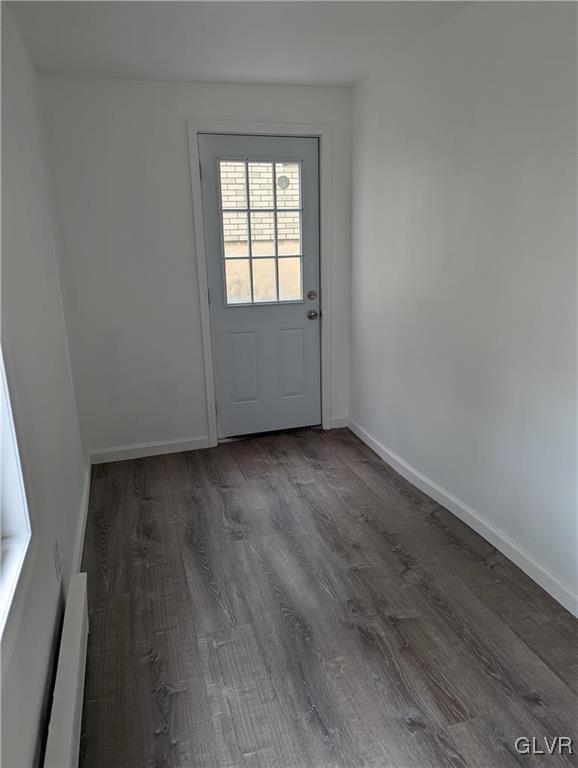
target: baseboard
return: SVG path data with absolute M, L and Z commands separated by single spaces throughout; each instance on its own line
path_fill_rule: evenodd
M 89 461 L 85 470 L 84 482 L 75 540 L 71 574 L 80 572 L 81 566 L 88 512 L 91 474 L 91 465 Z
M 575 616 L 578 616 L 578 594 L 568 585 L 563 582 L 548 568 L 540 562 L 521 546 L 475 510 L 409 464 L 394 452 L 388 449 L 356 422 L 349 419 L 348 427 L 381 458 L 407 480 L 449 510 L 478 533 L 515 564 L 563 606 Z
M 347 427 L 349 423 L 348 417 L 334 417 L 330 419 L 330 429 L 333 429 Z
M 96 450 L 91 452 L 90 457 L 91 464 L 97 464 L 109 462 L 147 457 L 165 454 L 206 448 L 210 447 L 210 441 L 208 436 L 183 439 L 172 441 L 158 441 L 120 446 L 115 447 L 108 449 Z

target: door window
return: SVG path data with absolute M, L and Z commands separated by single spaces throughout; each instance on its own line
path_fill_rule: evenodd
M 230 305 L 249 305 L 269 303 L 303 302 L 302 275 L 302 243 L 301 166 L 299 162 L 284 162 L 279 160 L 261 161 L 221 159 L 219 163 L 220 195 L 220 214 L 222 234 L 226 303 Z

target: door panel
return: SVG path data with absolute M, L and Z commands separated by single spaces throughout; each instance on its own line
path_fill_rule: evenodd
M 231 372 L 229 381 L 232 404 L 241 403 L 258 402 L 258 380 L 257 335 L 255 331 L 244 331 L 228 333 L 229 345 L 229 357 Z
M 303 328 L 287 328 L 278 330 L 278 343 L 277 348 L 278 352 L 279 394 L 281 398 L 305 396 L 306 382 L 305 372 L 306 368 L 304 332 Z
M 211 331 L 214 362 L 218 437 L 223 437 L 316 424 L 321 422 L 320 389 L 319 202 L 318 160 L 318 139 L 310 138 L 242 136 L 200 134 L 199 139 L 204 220 L 210 300 Z

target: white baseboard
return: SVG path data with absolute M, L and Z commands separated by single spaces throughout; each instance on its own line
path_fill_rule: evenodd
M 349 421 L 347 417 L 333 417 L 330 421 L 330 429 L 333 429 L 346 427 L 349 425 Z
M 82 496 L 76 533 L 71 574 L 79 572 L 81 567 L 88 511 L 90 489 L 91 469 L 91 464 L 88 462 L 85 472 Z
M 472 528 L 521 569 L 573 615 L 578 617 L 578 593 L 562 581 L 550 570 L 510 537 L 472 508 L 406 462 L 398 455 L 384 446 L 356 422 L 349 420 L 348 425 L 353 432 L 389 465 L 410 482 L 450 511 Z
M 107 449 L 100 449 L 91 452 L 90 457 L 91 464 L 97 464 L 115 461 L 147 457 L 165 454 L 206 448 L 210 447 L 210 441 L 208 436 L 183 439 L 172 441 L 159 441 L 119 446 Z

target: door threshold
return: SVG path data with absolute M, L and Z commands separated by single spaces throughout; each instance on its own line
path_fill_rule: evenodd
M 229 437 L 218 438 L 218 444 L 222 444 L 244 440 L 249 440 L 261 437 L 268 437 L 278 435 L 292 434 L 308 430 L 322 430 L 322 425 L 320 424 L 311 425 L 275 430 L 252 433 Z

